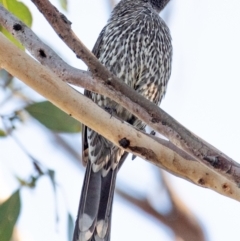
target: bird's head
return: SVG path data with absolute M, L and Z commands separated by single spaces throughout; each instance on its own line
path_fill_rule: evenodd
M 170 0 L 149 0 L 149 1 L 158 12 L 159 12 L 164 9 L 164 8 Z

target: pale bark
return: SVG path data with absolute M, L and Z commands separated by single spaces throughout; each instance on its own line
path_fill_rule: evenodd
M 95 91 L 108 97 L 113 99 L 151 127 L 169 139 L 174 144 L 191 155 L 194 158 L 231 181 L 237 185 L 240 183 L 240 165 L 229 157 L 189 131 L 165 112 L 158 107 L 141 96 L 111 73 L 102 65 L 88 49 L 84 46 L 71 29 L 71 24 L 64 15 L 59 12 L 48 0 L 33 0 L 32 1 L 44 15 L 45 17 L 61 39 L 72 49 L 75 54 L 85 62 L 88 66 L 95 79 L 100 81 L 103 85 L 97 85 L 97 89 Z M 44 58 L 51 58 L 45 51 L 41 51 L 40 57 Z M 20 30 L 16 31 L 13 31 L 15 35 Z M 14 25 L 10 27 L 14 29 Z
M 174 174 L 203 187 L 209 188 L 221 194 L 240 201 L 240 192 L 237 185 L 198 162 L 193 158 L 167 141 L 156 138 L 141 132 L 137 130 L 130 125 L 121 121 L 103 110 L 90 100 L 75 90 L 65 83 L 48 68 L 43 66 L 33 59 L 23 51 L 19 49 L 0 33 L 0 68 L 3 68 L 21 80 L 67 113 L 96 131 L 111 141 L 116 145 L 125 149 L 126 151 L 131 152 L 164 169 Z M 126 141 L 123 147 L 123 141 Z

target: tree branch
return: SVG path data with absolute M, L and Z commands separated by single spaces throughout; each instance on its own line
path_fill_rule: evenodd
M 195 159 L 224 176 L 231 181 L 238 185 L 240 181 L 240 165 L 224 154 L 203 140 L 192 133 L 157 106 L 147 100 L 109 72 L 80 41 L 71 30 L 70 23 L 65 16 L 59 13 L 48 1 L 42 0 L 41 1 L 31 0 L 39 6 L 41 12 L 44 12 L 50 22 L 61 37 L 75 53 L 78 53 L 92 71 L 93 76 L 87 72 L 76 69 L 68 65 L 60 58 L 47 46 L 43 44 L 39 46 L 40 40 L 19 20 L 12 16 L 0 5 L 0 23 L 28 48 L 31 53 L 43 64 L 52 69 L 59 77 L 68 82 L 74 84 L 79 85 L 87 89 L 104 95 L 116 101 L 155 130 L 165 136 L 173 143 L 180 148 L 184 150 Z M 35 39 L 35 42 L 32 42 L 31 38 Z
M 152 205 L 147 198 L 136 198 L 137 195 L 127 193 L 127 192 L 121 189 L 117 189 L 117 193 L 123 198 L 129 202 L 133 204 L 139 208 L 143 211 L 152 216 L 165 225 L 172 229 L 176 236 L 181 237 L 185 241 L 205 241 L 204 233 L 199 223 L 195 217 L 180 199 L 172 189 L 164 174 L 162 172 L 162 181 L 170 200 L 172 208 L 165 215 L 155 209 Z
M 109 88 L 112 88 L 126 96 L 126 102 L 124 102 L 122 97 L 120 102 L 116 97 L 112 98 L 148 125 L 166 137 L 173 143 L 185 151 L 205 165 L 224 176 L 238 185 L 240 185 L 240 165 L 229 157 L 189 131 L 165 112 L 155 105 L 141 96 L 106 69 L 90 51 L 84 46 L 71 29 L 71 24 L 64 15 L 59 12 L 48 0 L 31 0 L 48 21 L 58 35 L 73 51 L 80 58 L 86 63 L 95 78 L 96 77 L 102 79 Z
M 141 132 L 130 125 L 112 116 L 103 110 L 91 100 L 79 93 L 61 80 L 47 68 L 40 64 L 14 45 L 0 33 L 0 68 L 3 68 L 21 80 L 67 113 L 96 131 L 111 141 L 116 145 L 143 158 L 156 165 L 176 175 L 186 179 L 200 186 L 209 188 L 221 194 L 240 201 L 240 192 L 238 186 L 205 166 L 202 165 L 184 152 L 169 142 L 146 134 Z

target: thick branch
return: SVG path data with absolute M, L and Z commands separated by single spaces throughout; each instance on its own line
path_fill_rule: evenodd
M 116 101 L 142 120 L 151 127 L 165 136 L 173 143 L 212 169 L 239 185 L 240 175 L 240 165 L 212 146 L 193 134 L 161 109 L 144 98 L 126 85 L 120 80 L 107 71 L 95 57 L 83 45 L 77 38 L 71 30 L 69 22 L 66 18 L 55 9 L 53 9 L 49 2 L 44 0 L 39 2 L 34 0 L 40 4 L 41 10 L 46 12 L 49 20 L 62 34 L 61 36 L 76 53 L 82 54 L 82 58 L 88 65 L 94 74 L 94 78 L 90 78 L 91 74 L 87 72 L 75 69 L 68 65 L 60 58 L 47 46 L 43 44 L 31 30 L 27 28 L 24 24 L 9 13 L 0 5 L 0 23 L 6 28 L 25 45 L 32 54 L 43 64 L 51 68 L 60 78 L 73 84 L 78 84 L 87 89 L 104 95 Z M 57 19 L 63 21 L 55 21 Z
M 96 105 L 93 101 L 80 94 L 65 83 L 48 69 L 40 64 L 14 45 L 1 34 L 0 35 L 0 68 L 4 68 L 14 76 L 20 79 L 28 85 L 67 113 L 96 131 L 111 141 L 116 145 L 143 158 L 156 165 L 176 175 L 186 179 L 200 186 L 209 188 L 219 193 L 234 199 L 240 201 L 240 191 L 237 185 L 229 181 L 222 176 L 202 165 L 198 162 L 191 158 L 185 153 L 170 143 L 148 135 L 137 130 L 130 125 L 119 120 L 109 114 Z M 170 148 L 174 149 L 173 152 Z
M 113 99 L 123 106 L 136 116 L 142 120 L 151 127 L 165 136 L 173 143 L 191 155 L 205 165 L 206 165 L 215 171 L 225 176 L 225 177 L 239 185 L 240 183 L 240 165 L 224 154 L 223 153 L 195 135 L 185 128 L 157 106 L 152 103 L 141 96 L 132 89 L 126 85 L 120 80 L 106 69 L 90 51 L 84 46 L 71 29 L 71 24 L 64 15 L 59 12 L 48 0 L 31 0 L 38 8 L 48 21 L 59 36 L 73 51 L 80 58 L 85 62 L 94 76 L 104 80 L 106 85 L 110 88 L 114 88 L 118 92 L 124 94 L 128 99 L 128 101 L 124 103 L 114 98 Z

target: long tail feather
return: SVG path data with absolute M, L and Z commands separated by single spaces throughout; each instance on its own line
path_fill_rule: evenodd
M 111 218 L 112 207 L 117 171 L 118 173 L 118 168 L 113 169 L 115 170 L 110 169 L 106 176 L 103 176 L 101 170 L 97 172 L 93 172 L 90 160 L 87 165 L 81 196 L 79 207 L 78 214 L 75 226 L 73 241 L 106 241 L 110 240 Z M 125 160 L 125 154 L 124 157 Z

